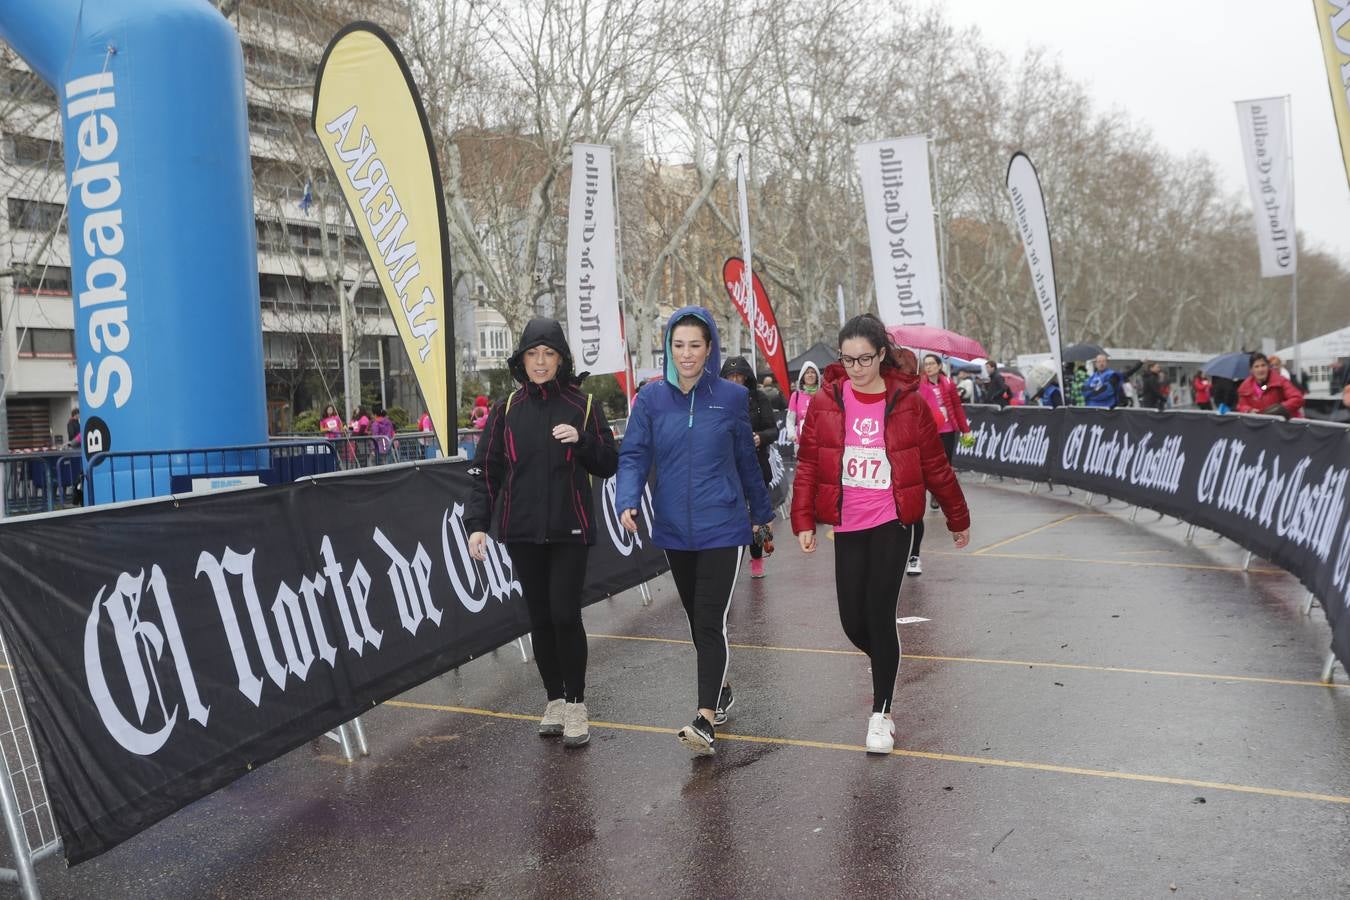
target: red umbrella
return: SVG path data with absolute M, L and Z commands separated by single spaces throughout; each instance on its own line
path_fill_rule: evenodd
M 968 359 L 979 357 L 987 358 L 989 354 L 978 341 L 948 330 L 932 326 L 918 325 L 890 326 L 887 330 L 894 342 L 900 345 L 927 350 Z
M 1023 377 L 1008 371 L 1000 370 L 1005 382 L 1008 386 L 1014 396 L 1013 405 L 1021 405 L 1026 385 Z

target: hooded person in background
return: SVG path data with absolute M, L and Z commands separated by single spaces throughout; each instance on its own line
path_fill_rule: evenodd
M 547 694 L 547 704 L 537 730 L 541 736 L 562 735 L 565 747 L 582 746 L 590 739 L 584 692 L 588 647 L 580 610 L 589 548 L 597 538 L 590 477 L 608 478 L 617 471 L 618 458 L 613 435 L 600 405 L 577 387 L 586 376 L 574 374 L 573 358 L 560 323 L 540 317 L 529 321 L 507 366 L 520 387 L 490 411 L 469 472 L 474 486 L 464 517 L 470 556 L 485 561 L 489 529 L 497 512 L 497 536 L 507 547 L 528 609 L 535 660 Z
M 820 373 L 818 367 L 812 362 L 806 360 L 799 373 L 796 387 L 789 401 L 786 422 L 789 435 L 794 443 L 798 442 L 805 425 L 806 415 L 811 399 L 820 387 Z
M 779 430 L 772 406 L 764 393 L 754 385 L 753 372 L 748 361 L 743 356 L 729 358 L 723 365 L 720 373 L 722 378 L 747 387 L 748 393 L 748 407 L 753 441 L 766 488 L 771 484 L 771 474 L 769 451 L 771 446 L 778 436 Z M 763 544 L 755 540 L 750 547 L 752 578 L 764 578 Z

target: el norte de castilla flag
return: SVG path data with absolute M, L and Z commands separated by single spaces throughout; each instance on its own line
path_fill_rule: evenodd
M 342 29 L 329 44 L 317 73 L 311 125 L 325 152 L 379 280 L 432 419 L 438 442 L 446 455 L 454 454 L 457 443 L 453 405 L 454 373 L 451 275 L 444 198 L 429 124 L 409 69 L 391 37 L 376 25 L 359 21 Z

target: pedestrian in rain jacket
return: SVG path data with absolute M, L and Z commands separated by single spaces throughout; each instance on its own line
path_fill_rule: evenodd
M 729 655 L 726 622 L 744 547 L 752 542 L 752 526 L 767 526 L 774 514 L 752 438 L 747 388 L 720 378 L 720 345 L 712 315 L 702 307 L 685 307 L 670 316 L 665 334 L 665 377 L 643 386 L 634 402 L 621 449 L 616 497 L 624 527 L 635 532 L 644 489 L 652 475 L 652 540 L 664 549 L 689 622 L 697 657 L 697 712 L 691 724 L 676 732 L 681 742 L 699 755 L 713 754 L 717 720 L 724 720 L 734 701 L 726 678 Z
M 578 388 L 583 378 L 574 374 L 573 357 L 559 322 L 538 317 L 528 323 L 507 366 L 520 387 L 490 410 L 469 474 L 475 479 L 465 518 L 471 556 L 486 559 L 488 532 L 497 516 L 496 538 L 507 547 L 528 608 L 535 659 L 547 693 L 547 705 L 538 730 L 542 736 L 562 735 L 566 746 L 581 746 L 589 740 L 588 715 L 584 700 L 587 642 L 581 616 L 581 602 L 589 547 L 597 537 L 591 477 L 608 478 L 618 469 L 614 438 L 600 405 Z

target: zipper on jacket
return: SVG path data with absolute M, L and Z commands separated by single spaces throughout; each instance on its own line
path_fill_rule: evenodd
M 692 480 L 694 447 L 694 438 L 692 430 L 694 401 L 697 385 L 690 392 L 690 399 L 689 418 L 686 433 L 686 442 L 687 446 L 686 461 L 687 486 L 686 491 L 686 511 L 687 527 L 686 534 L 691 543 L 694 539 L 694 532 L 692 520 L 693 488 Z
M 543 446 L 547 449 L 551 449 L 552 434 L 551 419 L 551 407 L 545 385 L 540 385 L 541 404 L 543 415 L 544 441 Z M 541 535 L 543 544 L 549 543 L 549 531 L 551 524 L 551 507 L 552 493 L 549 489 L 547 473 L 551 466 L 546 469 L 544 490 L 545 498 L 545 514 L 542 524 Z

